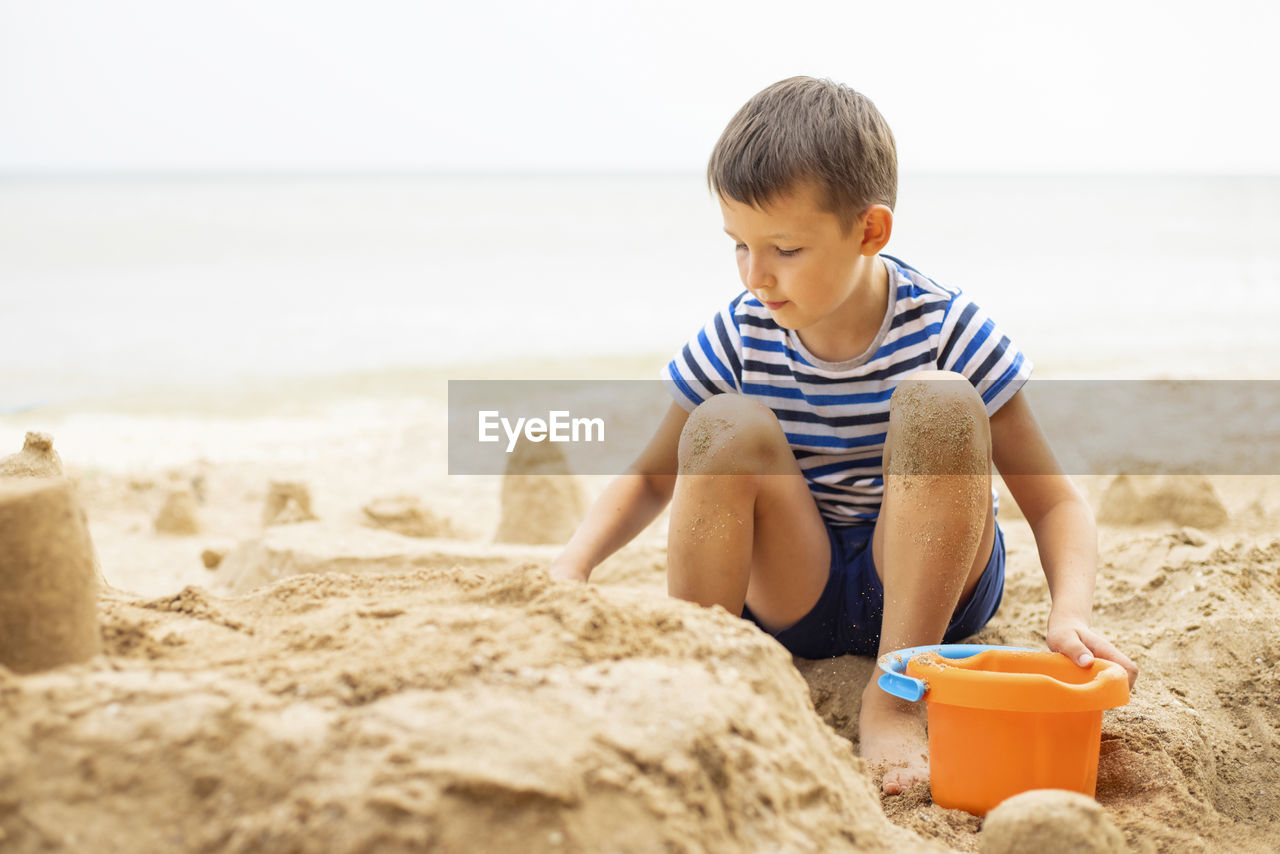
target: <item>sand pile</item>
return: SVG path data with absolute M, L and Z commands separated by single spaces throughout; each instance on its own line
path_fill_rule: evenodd
M 91 539 L 72 485 L 62 477 L 0 477 L 0 669 L 7 667 L 18 673 L 30 673 L 88 659 L 98 653 L 100 646 L 95 600 L 98 590 Z
M 1228 513 L 1212 482 L 1207 477 L 1187 475 L 1119 475 L 1112 480 L 1103 492 L 1097 515 L 1100 522 L 1119 525 L 1135 525 L 1161 521 L 1199 528 L 1215 528 L 1228 522 Z
M 22 451 L 0 459 L 0 671 L 6 666 L 22 674 L 86 660 L 101 649 L 94 602 L 100 586 L 105 587 L 83 509 L 73 484 L 66 478 L 50 434 L 27 431 Z
M 167 492 L 163 504 L 153 520 L 153 524 L 157 533 L 168 534 L 179 536 L 191 536 L 199 533 L 200 529 L 198 517 L 196 496 L 194 490 L 187 488 L 176 488 Z
M 0 477 L 53 477 L 62 476 L 64 472 L 61 459 L 53 447 L 53 438 L 49 434 L 31 431 L 26 433 L 23 449 L 19 452 L 0 459 Z
M 271 481 L 262 514 L 262 526 L 280 525 L 309 521 L 317 518 L 312 510 L 310 490 L 305 483 L 294 481 Z
M 270 527 L 259 536 L 242 542 L 216 564 L 216 570 L 207 586 L 220 594 L 239 595 L 288 577 L 307 573 L 318 574 L 380 572 L 404 572 L 447 565 L 468 568 L 495 568 L 526 560 L 550 560 L 556 550 L 548 547 L 525 547 L 457 541 L 410 538 L 387 531 L 357 527 L 343 527 L 315 521 Z
M 459 533 L 449 520 L 440 516 L 415 497 L 402 495 L 377 498 L 363 507 L 364 523 L 371 527 L 386 529 L 404 536 L 426 538 L 457 538 Z
M 1280 828 L 1273 823 L 1280 812 L 1280 682 L 1280 640 L 1275 629 L 1280 607 L 1280 539 L 1261 545 L 1248 544 L 1187 551 L 1138 583 L 1119 580 L 1098 605 L 1098 613 L 1117 627 L 1117 639 L 1137 652 L 1145 669 L 1140 691 L 1130 705 L 1113 713 L 1104 727 L 1097 796 L 1121 822 L 1143 827 L 1145 838 L 1164 846 L 1189 851 L 1194 839 L 1211 828 L 1246 851 L 1244 828 L 1264 829 L 1272 844 L 1280 840 Z
M 558 446 L 547 443 L 534 443 L 521 436 L 511 455 L 502 484 L 500 521 L 494 538 L 499 543 L 561 544 L 566 543 L 587 510 L 587 502 L 580 482 L 570 471 L 566 457 Z
M 0 830 L 9 850 L 74 849 L 256 851 L 603 851 L 942 851 L 888 823 L 850 745 L 823 727 L 787 654 L 753 628 L 732 616 L 645 594 L 555 585 L 534 567 L 517 566 L 486 573 L 442 567 L 395 575 L 299 576 L 237 600 L 219 600 L 195 588 L 151 602 L 111 596 L 100 603 L 107 656 L 87 665 L 22 679 L 0 675 L 6 725 L 0 732 Z
M 1129 848 L 1103 808 L 1092 799 L 1079 793 L 1056 790 L 1034 790 L 1009 798 L 988 814 L 983 825 L 980 850 L 983 854 L 1043 854 L 1050 851 L 1069 851 L 1078 854 L 1127 854 Z

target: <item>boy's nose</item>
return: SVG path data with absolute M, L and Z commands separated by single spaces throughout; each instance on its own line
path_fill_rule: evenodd
M 753 257 L 746 262 L 746 285 L 750 288 L 760 287 L 767 284 L 771 278 L 768 269 L 758 259 Z

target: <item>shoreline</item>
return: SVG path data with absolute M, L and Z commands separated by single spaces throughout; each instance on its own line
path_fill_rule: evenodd
M 86 392 L 48 395 L 49 402 L 39 401 L 17 405 L 0 413 L 0 429 L 10 425 L 20 426 L 44 418 L 57 419 L 84 413 L 151 415 L 207 415 L 255 417 L 284 410 L 301 410 L 342 400 L 375 399 L 443 398 L 448 380 L 656 380 L 672 353 L 654 351 L 649 353 L 614 353 L 477 360 L 434 365 L 394 365 L 381 368 L 321 371 L 287 374 L 147 382 L 108 394 Z M 1110 369 L 1036 363 L 1032 379 L 1061 381 L 1172 382 L 1190 381 L 1253 382 L 1280 381 L 1280 371 L 1256 365 L 1242 369 L 1209 369 L 1197 374 L 1152 373 L 1120 376 Z

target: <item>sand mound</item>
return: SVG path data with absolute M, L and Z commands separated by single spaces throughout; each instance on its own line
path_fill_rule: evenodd
M 161 508 L 156 515 L 153 521 L 154 530 L 158 533 L 182 536 L 190 536 L 199 533 L 200 529 L 197 517 L 196 498 L 193 490 L 188 488 L 180 488 L 169 491 Z
M 391 496 L 375 499 L 363 507 L 364 521 L 369 527 L 382 528 L 408 537 L 433 538 L 440 537 L 451 538 L 457 536 L 457 532 L 449 521 L 438 516 L 414 496 Z
M 7 725 L 1 730 L 0 831 L 12 851 L 35 851 L 46 845 L 87 850 L 350 851 L 941 851 L 887 822 L 849 744 L 833 735 L 814 714 L 805 685 L 780 647 L 739 619 L 658 596 L 555 584 L 530 567 L 506 567 L 487 576 L 456 569 L 422 570 L 401 576 L 299 576 L 240 600 L 217 600 L 195 588 L 154 601 L 103 600 L 101 607 L 109 661 L 21 680 L 0 676 Z
M 1280 613 L 1280 539 L 1263 547 L 1247 545 L 1215 549 L 1206 557 L 1173 561 L 1140 585 L 1125 585 L 1098 605 L 1098 613 L 1116 624 L 1135 627 L 1117 638 L 1133 651 L 1145 671 L 1131 704 L 1110 714 L 1104 727 L 1097 796 L 1118 819 L 1140 825 L 1158 847 L 1190 851 L 1188 836 L 1220 828 L 1225 835 L 1280 813 L 1280 706 L 1274 701 L 1280 690 L 1280 639 L 1275 630 L 1275 614 Z M 1140 614 L 1160 614 L 1157 625 L 1141 618 Z M 1280 830 L 1271 830 L 1272 842 L 1280 840 Z M 1258 850 L 1242 843 L 1236 850 Z
M 216 570 L 229 553 L 229 549 L 218 547 L 209 547 L 202 550 L 200 557 L 203 566 L 207 569 L 212 570 Z
M 1109 524 L 1132 525 L 1163 521 L 1199 528 L 1215 528 L 1227 522 L 1229 515 L 1211 481 L 1204 476 L 1190 475 L 1119 475 L 1113 479 L 1103 492 L 1097 514 L 1098 521 Z
M 522 547 L 443 540 L 424 541 L 384 531 L 361 527 L 345 528 L 333 527 L 319 521 L 268 528 L 260 537 L 240 544 L 219 563 L 211 588 L 221 593 L 240 594 L 294 575 L 373 572 L 408 572 L 417 569 L 450 565 L 479 569 L 496 567 L 518 561 L 549 561 L 555 552 L 548 547 Z
M 0 478 L 0 663 L 19 673 L 30 673 L 89 658 L 99 652 L 100 642 L 94 602 L 97 590 L 92 542 L 72 486 L 65 478 Z
M 494 540 L 500 543 L 565 544 L 587 511 L 587 501 L 580 482 L 570 471 L 567 460 L 559 447 L 548 443 L 535 443 L 521 437 L 511 454 L 502 485 L 500 522 Z
M 1108 817 L 1105 810 L 1091 798 L 1075 792 L 1056 790 L 1034 790 L 1007 799 L 988 814 L 983 824 L 980 847 L 981 854 L 1043 854 L 1047 852 L 1072 852 L 1076 854 L 1126 854 L 1129 850 L 1124 838 Z
M 38 432 L 26 432 L 23 449 L 17 453 L 0 459 L 0 488 L 6 480 L 62 478 L 64 474 L 62 461 L 53 447 L 53 439 L 50 434 Z M 104 589 L 108 586 L 101 570 L 97 554 L 90 539 L 88 545 L 88 553 L 95 584 Z M 87 531 L 88 522 L 78 498 L 72 497 L 80 517 L 80 526 Z
M 64 471 L 60 457 L 54 449 L 52 436 L 46 433 L 26 432 L 24 446 L 20 452 L 0 459 L 0 477 L 54 477 L 63 475 Z
M 262 514 L 262 524 L 265 526 L 289 524 L 313 520 L 317 518 L 312 510 L 310 490 L 305 483 L 294 481 L 271 481 Z

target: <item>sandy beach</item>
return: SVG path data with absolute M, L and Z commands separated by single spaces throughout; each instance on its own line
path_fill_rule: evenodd
M 1280 853 L 1280 4 L 0 3 L 0 854 L 1059 854 L 1059 852 Z M 1088 713 L 1078 792 L 1040 787 L 980 815 L 940 805 L 919 777 L 921 730 L 867 691 L 866 754 L 894 763 L 900 776 L 862 760 L 863 694 L 877 661 L 856 656 L 804 661 L 741 615 L 669 597 L 733 562 L 734 526 L 762 533 L 752 607 L 766 621 L 789 621 L 818 582 L 810 516 L 778 512 L 777 489 L 682 481 L 674 550 L 666 511 L 592 572 L 588 585 L 551 579 L 583 568 L 573 555 L 554 561 L 593 503 L 625 471 L 671 406 L 670 388 L 720 382 L 779 404 L 790 455 L 776 437 L 707 410 L 675 455 L 665 429 L 640 468 L 652 472 L 679 457 L 754 473 L 795 456 L 831 519 L 870 521 L 884 484 L 875 448 L 891 448 L 898 475 L 981 462 L 979 434 L 992 436 L 1010 484 L 1029 483 L 1047 460 L 1038 427 L 1098 520 L 1092 625 L 1141 671 L 1126 703 Z M 959 626 L 994 599 L 993 575 L 964 579 L 975 537 L 985 553 L 986 489 L 893 482 L 886 644 L 905 645 L 969 589 Z M 999 476 L 992 483 L 1006 552 L 1003 598 L 993 618 L 968 642 L 1046 651 L 1049 592 L 1031 528 Z M 971 749 L 954 788 L 977 793 L 991 771 L 1067 753 L 1062 736 L 1082 671 L 1045 652 L 1052 740 L 999 747 L 1027 721 L 1002 709 L 999 723 L 949 739 Z M 1049 553 L 1062 626 L 1081 632 L 1080 531 L 1088 524 L 1058 480 L 1018 489 Z M 862 405 L 886 398 L 881 380 L 940 366 L 973 378 L 989 407 L 1030 401 L 1035 423 L 1016 405 L 990 431 L 964 394 L 939 394 L 923 419 L 899 398 L 893 432 Z M 630 533 L 653 489 L 609 492 L 580 542 Z M 560 414 L 601 440 L 539 445 Z M 1095 662 L 1112 700 L 1125 694 L 1119 666 Z M 688 362 L 684 378 L 658 379 L 673 356 Z
M 558 547 L 536 542 L 540 531 L 568 523 L 605 479 L 574 477 L 572 484 L 505 505 L 501 476 L 448 476 L 445 460 L 445 375 L 406 372 L 297 382 L 283 388 L 143 396 L 105 406 L 29 412 L 0 419 L 0 457 L 20 450 L 27 430 L 48 433 L 81 502 L 107 587 L 96 598 L 102 651 L 85 662 L 25 676 L 0 667 L 0 840 L 5 850 L 254 851 L 980 851 L 983 820 L 932 804 L 927 786 L 885 797 L 857 754 L 858 697 L 874 663 L 869 659 L 794 660 L 771 639 L 737 617 L 666 598 L 664 517 L 600 568 L 587 588 L 550 582 L 543 569 Z M 1096 799 L 1131 851 L 1271 851 L 1279 845 L 1280 713 L 1274 700 L 1280 647 L 1280 478 L 1182 476 L 1136 485 L 1097 475 L 1080 480 L 1100 519 L 1100 566 L 1094 619 L 1143 669 L 1130 703 L 1104 716 Z M 1000 514 L 1010 554 L 1004 604 L 978 642 L 1042 647 L 1049 600 L 1030 531 L 1007 496 Z M 1020 834 L 1051 851 L 1074 822 L 1070 810 L 1050 804 L 1049 818 Z M 652 376 L 653 359 L 598 364 L 601 376 Z

